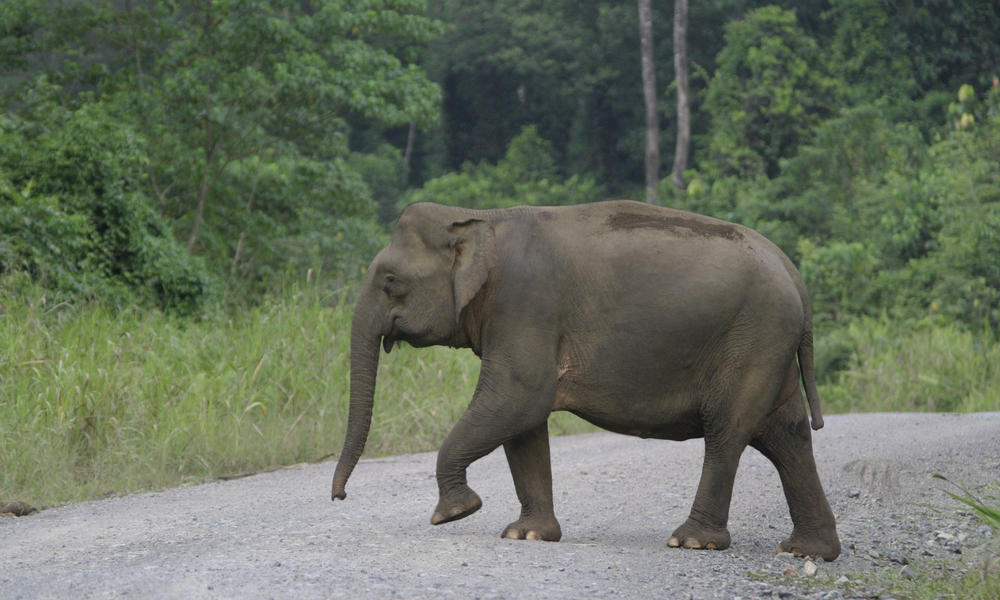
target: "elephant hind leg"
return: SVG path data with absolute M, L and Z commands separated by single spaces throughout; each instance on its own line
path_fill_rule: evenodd
M 810 427 L 797 381 L 792 395 L 766 421 L 751 442 L 752 446 L 758 450 L 774 464 L 780 477 L 793 523 L 792 535 L 780 544 L 778 550 L 792 553 L 798 556 L 812 556 L 832 560 L 839 555 L 841 548 L 835 525 L 835 520 L 818 477 L 812 449 Z
M 672 547 L 724 549 L 729 547 L 731 541 L 727 526 L 734 482 L 741 455 L 753 437 L 763 417 L 779 395 L 783 377 L 784 367 L 791 358 L 792 350 L 787 351 L 787 357 L 773 353 L 769 365 L 764 351 L 738 346 L 742 353 L 733 353 L 724 370 L 720 370 L 704 391 L 702 415 L 705 434 L 705 454 L 703 468 L 695 499 L 689 517 L 672 535 L 667 544 Z

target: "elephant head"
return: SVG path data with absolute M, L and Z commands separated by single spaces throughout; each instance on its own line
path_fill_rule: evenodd
M 492 227 L 478 211 L 427 204 L 416 204 L 407 208 L 400 217 L 392 234 L 390 244 L 375 257 L 364 277 L 352 319 L 350 348 L 351 364 L 348 426 L 343 448 L 333 478 L 332 499 L 345 499 L 345 483 L 363 452 L 370 426 L 380 343 L 388 354 L 398 340 L 418 347 L 434 345 L 468 346 L 467 337 L 461 328 L 463 311 L 486 284 L 495 259 Z

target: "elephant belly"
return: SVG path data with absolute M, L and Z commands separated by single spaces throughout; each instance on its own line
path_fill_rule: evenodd
M 697 395 L 677 381 L 649 389 L 650 382 L 633 379 L 613 381 L 591 374 L 561 369 L 554 409 L 568 411 L 602 428 L 618 433 L 646 438 L 682 440 L 704 436 Z
M 742 317 L 755 290 L 751 275 L 725 278 L 720 272 L 746 260 L 717 239 L 705 243 L 636 235 L 614 238 L 615 243 L 595 265 L 606 270 L 593 277 L 578 275 L 561 295 L 571 300 L 557 347 L 558 384 L 554 410 L 567 410 L 607 430 L 645 437 L 680 440 L 703 436 L 702 409 L 706 388 L 719 384 L 716 380 L 734 356 L 728 346 L 740 347 L 750 335 L 738 333 L 754 329 L 753 323 Z M 661 252 L 651 252 L 650 245 Z

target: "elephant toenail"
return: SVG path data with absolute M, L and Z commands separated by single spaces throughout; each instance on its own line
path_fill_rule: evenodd
M 715 543 L 710 542 L 706 544 L 706 548 L 709 549 L 713 550 L 717 549 L 717 547 Z
M 690 538 L 684 541 L 684 547 L 690 549 L 701 549 L 702 547 L 701 543 L 696 539 Z
M 530 531 L 526 534 L 525 539 L 530 540 L 541 540 L 541 535 L 535 531 Z
M 504 537 L 510 539 L 521 539 L 521 532 L 515 529 L 510 529 L 505 532 Z
M 680 543 L 677 537 L 671 537 L 668 541 L 668 545 L 669 547 L 673 547 L 675 548 L 680 547 Z

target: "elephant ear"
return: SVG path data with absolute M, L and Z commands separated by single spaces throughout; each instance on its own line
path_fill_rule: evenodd
M 453 236 L 450 244 L 453 252 L 453 285 L 455 305 L 455 316 L 457 322 L 462 311 L 471 301 L 486 283 L 490 269 L 494 266 L 496 261 L 494 239 L 492 227 L 481 219 L 472 219 L 453 222 L 449 229 Z

